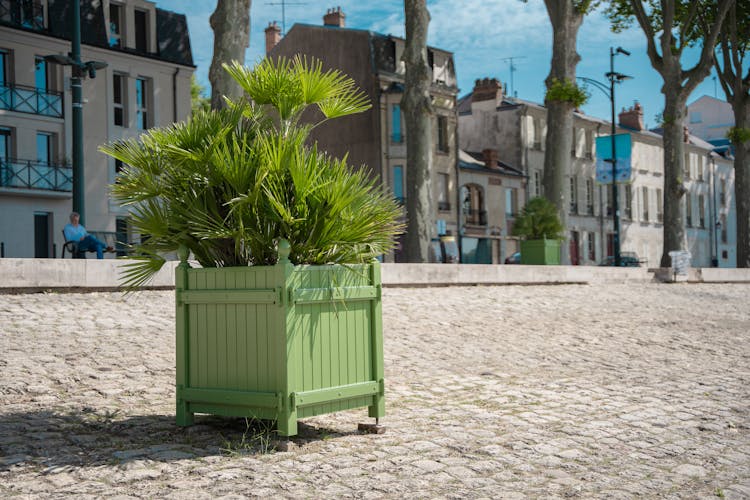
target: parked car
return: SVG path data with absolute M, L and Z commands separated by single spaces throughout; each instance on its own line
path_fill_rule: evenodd
M 621 262 L 620 267 L 641 267 L 641 261 L 635 252 L 621 252 Z M 603 260 L 602 260 L 599 266 L 614 266 L 614 256 L 608 256 Z
M 515 253 L 505 259 L 505 264 L 520 264 L 521 262 L 521 253 L 519 252 L 515 252 Z

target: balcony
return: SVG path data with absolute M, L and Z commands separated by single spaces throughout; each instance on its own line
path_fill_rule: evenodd
M 72 168 L 68 166 L 55 165 L 36 161 L 17 159 L 0 160 L 0 188 L 8 188 L 42 190 L 61 192 L 72 192 Z
M 0 85 L 0 109 L 46 116 L 58 118 L 63 118 L 63 93 L 34 88 L 21 85 L 10 84 Z
M 44 31 L 46 28 L 44 24 L 44 11 L 43 6 L 39 0 L 0 0 L 0 23 L 29 29 L 37 31 Z
M 487 210 L 467 209 L 464 210 L 465 220 L 466 225 L 487 226 Z

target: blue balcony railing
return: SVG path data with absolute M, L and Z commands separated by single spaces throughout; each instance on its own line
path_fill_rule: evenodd
M 0 187 L 7 188 L 32 189 L 65 192 L 72 192 L 72 168 L 68 166 L 55 165 L 36 161 L 16 159 L 10 159 L 4 160 L 0 159 Z
M 44 19 L 44 9 L 40 0 L 0 0 L 0 23 L 41 31 L 45 30 Z
M 0 85 L 0 109 L 41 115 L 60 118 L 63 118 L 63 93 L 34 88 L 21 85 L 11 84 Z

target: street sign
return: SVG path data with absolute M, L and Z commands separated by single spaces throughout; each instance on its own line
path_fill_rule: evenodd
M 596 138 L 596 181 L 603 184 L 612 184 L 612 136 L 602 136 Z M 617 157 L 615 177 L 617 183 L 627 183 L 631 181 L 631 154 L 632 150 L 630 134 L 618 134 L 613 137 L 615 137 L 616 159 Z

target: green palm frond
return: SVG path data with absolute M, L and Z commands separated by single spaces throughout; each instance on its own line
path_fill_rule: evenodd
M 236 63 L 224 66 L 245 91 L 248 97 L 229 102 L 228 109 L 196 112 L 188 121 L 145 133 L 137 140 L 126 140 L 102 146 L 100 150 L 126 164 L 112 188 L 113 197 L 130 208 L 133 231 L 144 236 L 133 248 L 135 262 L 128 264 L 122 278 L 127 287 L 143 286 L 163 265 L 163 254 L 185 245 L 202 266 L 209 267 L 275 264 L 277 258 L 276 243 L 283 238 L 291 242 L 291 261 L 298 264 L 357 263 L 390 251 L 396 235 L 403 230 L 400 207 L 364 169 L 352 170 L 345 159 L 333 159 L 307 143 L 314 124 L 300 122 L 306 108 L 320 109 L 325 120 L 363 111 L 370 106 L 365 94 L 355 88 L 354 81 L 336 70 L 324 71 L 321 62 L 299 58 L 293 60 L 265 60 L 251 70 Z

